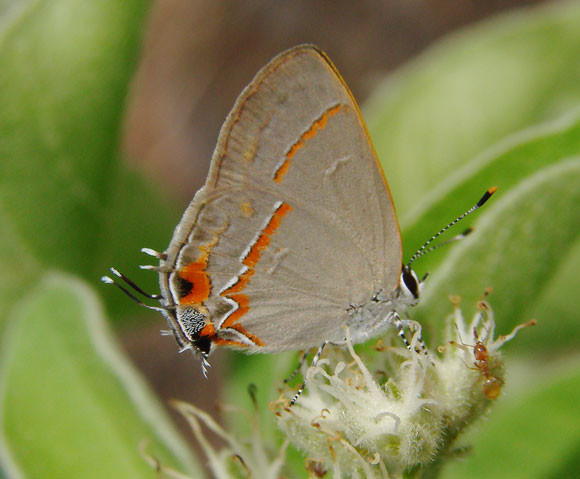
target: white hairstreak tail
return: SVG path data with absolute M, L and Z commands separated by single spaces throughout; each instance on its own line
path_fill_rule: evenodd
M 404 266 L 399 229 L 389 189 L 355 100 L 330 59 L 314 45 L 302 45 L 279 54 L 261 70 L 240 95 L 221 130 L 205 185 L 199 190 L 185 212 L 165 253 L 143 250 L 159 259 L 159 266 L 144 266 L 159 273 L 161 294 L 151 296 L 113 268 L 112 272 L 137 292 L 160 302 L 158 307 L 147 306 L 163 313 L 182 351 L 189 349 L 201 356 L 204 374 L 209 354 L 219 346 L 241 349 L 249 353 L 268 353 L 317 347 L 316 362 L 325 344 L 345 344 L 345 326 L 349 327 L 353 344 L 363 342 L 394 326 L 409 349 L 401 314 L 420 299 L 422 284 L 410 266 L 414 260 L 428 251 L 427 245 L 447 228 L 484 203 L 496 189 L 489 189 L 476 205 L 429 240 Z M 105 276 L 102 281 L 116 284 L 138 303 L 143 304 L 126 288 Z

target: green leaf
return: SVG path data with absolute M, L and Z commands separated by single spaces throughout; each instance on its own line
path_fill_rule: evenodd
M 577 350 L 580 342 L 580 326 L 578 322 L 578 312 L 579 306 L 575 295 L 578 290 L 578 271 L 580 271 L 580 241 L 577 240 L 569 253 L 561 252 L 554 266 L 556 270 L 528 311 L 530 317 L 546 319 L 539 327 L 540 332 L 528 335 L 522 335 L 517 342 L 517 347 L 523 350 L 538 352 L 538 348 L 559 354 L 568 350 L 568 348 Z
M 577 58 L 580 47 L 580 3 L 566 2 L 541 8 L 521 10 L 513 14 L 504 15 L 449 36 L 390 77 L 368 101 L 365 115 L 379 157 L 383 164 L 400 217 L 404 220 L 415 205 L 457 169 L 479 153 L 510 134 L 561 115 L 580 103 L 580 63 Z
M 447 256 L 435 252 L 426 262 L 436 271 L 426 284 L 423 298 L 419 308 L 412 313 L 414 318 L 431 327 L 430 331 L 440 329 L 444 318 L 451 310 L 447 297 L 452 294 L 459 294 L 472 304 L 488 286 L 495 288 L 490 300 L 501 328 L 508 328 L 531 319 L 532 312 L 546 312 L 542 307 L 543 292 L 557 276 L 560 266 L 569 261 L 579 239 L 580 209 L 580 120 L 576 117 L 556 127 L 537 129 L 524 135 L 513 145 L 487 156 L 462 173 L 462 178 L 440 198 L 431 202 L 431 207 L 418 217 L 407 233 L 416 237 L 426 224 L 433 223 L 433 218 L 450 217 L 445 211 L 459 203 L 467 203 L 467 197 L 479 188 L 483 179 L 489 179 L 500 186 L 500 190 L 484 208 L 476 222 L 476 231 L 466 239 L 450 248 Z M 562 347 L 547 340 L 540 330 L 550 328 L 549 315 L 538 317 L 539 329 L 532 335 L 546 348 Z M 566 333 L 565 344 L 574 346 L 580 336 L 580 330 L 577 325 Z M 578 280 L 568 283 L 560 294 L 574 295 Z M 577 318 L 579 305 L 572 302 L 569 309 Z M 444 259 L 444 263 L 436 270 L 434 265 Z
M 1 386 L 1 430 L 3 447 L 2 462 L 11 477 L 52 478 L 157 477 L 156 473 L 140 455 L 138 449 L 142 441 L 150 440 L 147 450 L 165 465 L 178 465 L 202 477 L 182 441 L 173 429 L 161 406 L 154 400 L 146 386 L 121 353 L 107 329 L 100 305 L 90 290 L 81 283 L 69 277 L 54 274 L 42 278 L 40 284 L 18 303 L 10 315 L 10 323 L 3 347 Z
M 576 477 L 580 466 L 580 433 L 577 426 L 580 422 L 580 410 L 577 406 L 580 400 L 580 370 L 578 366 L 578 358 L 573 358 L 567 365 L 559 364 L 551 369 L 549 377 L 538 377 L 538 373 L 527 376 L 532 382 L 530 387 L 506 396 L 494 411 L 487 422 L 481 424 L 477 431 L 468 441 L 472 446 L 472 451 L 463 461 L 450 461 L 441 476 L 447 479 L 468 477 L 472 479 L 482 478 L 539 479 L 566 477 Z
M 138 0 L 86 2 L 66 0 L 39 1 L 3 5 L 0 34 L 0 130 L 2 134 L 0 146 L 0 223 L 3 234 L 0 239 L 0 302 L 6 307 L 33 283 L 42 271 L 51 268 L 73 272 L 96 282 L 112 257 L 113 246 L 123 237 L 121 252 L 134 251 L 131 258 L 136 264 L 139 247 L 161 244 L 159 229 L 169 235 L 172 227 L 166 224 L 167 210 L 147 184 L 120 170 L 117 151 L 123 110 L 129 82 L 136 63 L 142 23 L 149 3 Z

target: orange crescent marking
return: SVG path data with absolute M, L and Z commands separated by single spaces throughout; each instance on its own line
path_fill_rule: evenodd
M 207 261 L 200 260 L 187 265 L 178 272 L 179 276 L 193 285 L 189 293 L 185 296 L 179 299 L 180 304 L 192 304 L 199 305 L 209 297 L 210 291 L 210 280 L 205 270 L 207 266 Z
M 297 142 L 293 144 L 286 154 L 286 159 L 280 166 L 275 173 L 274 180 L 276 183 L 280 183 L 283 177 L 289 169 L 290 165 L 290 161 L 301 148 L 303 148 L 307 140 L 314 138 L 318 132 L 322 130 L 326 127 L 329 117 L 338 113 L 342 109 L 342 105 L 340 104 L 330 108 L 320 116 L 321 117 L 314 121 L 310 128 L 300 136 Z
M 264 342 L 258 337 L 245 330 L 242 325 L 236 322 L 250 310 L 249 301 L 249 297 L 244 294 L 237 294 L 229 296 L 239 305 L 237 310 L 232 313 L 227 319 L 222 326 L 222 328 L 231 328 L 236 330 L 245 336 L 257 345 L 260 346 L 264 346 Z
M 222 326 L 222 328 L 227 327 L 231 327 L 245 314 L 250 310 L 249 301 L 249 297 L 244 294 L 235 294 L 228 296 L 238 304 L 238 308 L 229 316 Z
M 204 327 L 199 333 L 199 337 L 208 336 L 211 341 L 218 345 L 240 346 L 244 347 L 248 347 L 248 344 L 238 341 L 227 339 L 222 338 L 218 338 L 216 335 L 215 329 L 212 323 L 207 323 Z
M 211 243 L 199 247 L 201 255 L 198 259 L 184 266 L 178 273 L 179 277 L 191 283 L 193 287 L 187 295 L 179 299 L 180 305 L 190 305 L 199 306 L 210 297 L 211 289 L 211 281 L 206 270 L 211 249 L 220 240 L 217 234 L 215 238 Z

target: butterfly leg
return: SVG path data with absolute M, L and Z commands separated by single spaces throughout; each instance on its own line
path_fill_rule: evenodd
M 430 355 L 425 343 L 422 337 L 421 331 L 420 331 L 418 336 L 418 340 L 421 350 L 425 356 L 434 367 L 436 365 Z
M 289 382 L 300 372 L 301 368 L 305 361 L 310 351 L 310 349 L 306 349 L 302 355 L 299 361 L 298 365 L 291 375 L 283 380 L 284 384 Z
M 318 349 L 314 357 L 310 367 L 315 367 L 320 359 L 322 353 L 325 347 L 328 343 L 328 341 L 324 341 Z M 303 382 L 299 389 L 295 395 L 290 402 L 290 406 L 293 406 L 297 400 L 303 392 L 306 386 L 307 381 L 306 376 Z
M 406 320 L 402 320 L 397 312 L 394 312 L 392 318 L 393 323 L 397 330 L 397 334 L 402 340 L 409 351 L 414 351 L 411 345 L 406 337 L 404 329 L 405 324 L 409 325 L 410 322 Z M 435 365 L 429 353 L 425 343 L 422 337 L 421 331 L 419 331 L 418 340 L 420 351 L 428 358 L 432 365 Z
M 394 312 L 392 316 L 392 321 L 397 330 L 397 333 L 409 351 L 413 351 L 411 345 L 406 337 L 404 329 L 404 325 L 403 322 L 398 314 L 399 313 Z

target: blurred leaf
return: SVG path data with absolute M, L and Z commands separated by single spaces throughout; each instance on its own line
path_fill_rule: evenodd
M 508 135 L 538 123 L 555 118 L 580 103 L 580 61 L 578 55 L 580 48 L 580 2 L 566 2 L 504 15 L 452 35 L 391 76 L 368 102 L 365 115 L 379 157 L 383 163 L 399 215 L 404 220 L 426 193 L 432 191 L 454 171 L 477 154 Z
M 136 62 L 141 25 L 149 3 L 138 0 L 87 2 L 67 0 L 40 1 L 3 6 L 0 35 L 0 130 L 2 134 L 0 146 L 0 223 L 3 233 L 0 239 L 0 301 L 4 304 L 14 301 L 36 278 L 43 269 L 56 267 L 82 275 L 95 283 L 103 272 L 105 261 L 110 260 L 111 242 L 123 238 L 124 251 L 133 248 L 135 257 L 142 242 L 161 243 L 153 223 L 165 230 L 166 210 L 147 185 L 119 169 L 117 146 L 126 92 Z M 130 212 L 124 207 L 137 205 Z
M 552 122 L 531 128 L 515 135 L 492 147 L 457 171 L 438 187 L 432 194 L 424 195 L 421 200 L 416 202 L 415 212 L 402 225 L 406 256 L 410 256 L 421 244 L 444 225 L 472 206 L 490 186 L 498 186 L 499 190 L 484 208 L 465 221 L 466 225 L 475 222 L 474 218 L 488 210 L 503 197 L 506 193 L 523 179 L 566 158 L 580 154 L 580 114 L 574 112 L 556 122 Z M 432 269 L 443 262 L 445 255 L 438 252 L 426 256 L 420 261 Z
M 530 306 L 528 312 L 529 317 L 540 318 L 544 321 L 538 325 L 538 332 L 530 335 L 523 335 L 517 339 L 517 348 L 538 353 L 538 349 L 564 354 L 571 349 L 577 350 L 580 343 L 580 327 L 578 320 L 579 305 L 575 295 L 579 285 L 578 274 L 580 270 L 580 240 L 577 240 L 569 253 L 562 252 L 554 266 L 556 270 L 539 295 Z
M 232 352 L 227 356 L 230 364 L 228 381 L 224 385 L 224 403 L 233 404 L 253 413 L 255 410 L 247 387 L 253 383 L 256 387 L 256 399 L 259 407 L 257 413 L 260 417 L 262 434 L 266 441 L 275 444 L 275 438 L 279 436 L 276 422 L 269 408 L 269 404 L 277 399 L 279 395 L 278 388 L 283 387 L 283 380 L 290 375 L 298 364 L 298 353 L 290 352 L 273 355 L 257 355 L 249 356 L 239 352 Z M 242 414 L 226 416 L 230 429 L 241 435 L 247 431 L 247 420 Z M 299 375 L 291 384 L 300 384 L 303 376 Z
M 1 406 L 2 441 L 5 448 L 1 457 L 11 477 L 51 478 L 157 477 L 156 473 L 139 454 L 138 447 L 143 440 L 153 440 L 146 449 L 165 465 L 186 464 L 190 470 L 200 474 L 182 441 L 173 429 L 164 411 L 126 360 L 112 339 L 102 315 L 101 306 L 88 288 L 76 280 L 60 275 L 49 275 L 17 305 L 10 315 L 11 322 L 5 338 L 2 361 Z
M 108 272 L 108 268 L 114 266 L 134 280 L 147 291 L 158 292 L 159 288 L 158 275 L 154 272 L 146 272 L 139 269 L 140 264 L 159 264 L 155 259 L 140 252 L 142 247 L 150 247 L 159 251 L 165 250 L 182 213 L 181 208 L 171 207 L 165 200 L 161 200 L 156 188 L 150 182 L 128 170 L 121 168 L 117 173 L 117 178 L 111 180 L 110 190 L 106 198 L 106 211 L 110 212 L 101 224 L 102 236 L 98 252 L 93 258 L 93 270 L 86 279 L 90 282 L 99 284 L 99 290 L 103 295 L 112 319 L 127 319 L 124 315 L 128 314 L 132 317 L 139 313 L 138 320 L 142 320 L 145 315 L 165 324 L 158 314 L 146 313 L 115 288 L 100 283 L 99 278 Z
M 532 386 L 504 398 L 490 417 L 489 421 L 482 423 L 469 442 L 473 445 L 472 452 L 464 461 L 451 461 L 444 470 L 442 476 L 448 479 L 469 477 L 471 479 L 483 478 L 540 479 L 563 477 L 576 477 L 580 466 L 580 431 L 578 427 L 580 420 L 580 410 L 577 406 L 580 400 L 580 371 L 577 357 L 567 365 L 558 364 L 559 370 L 552 368 L 549 377 L 536 377 Z

